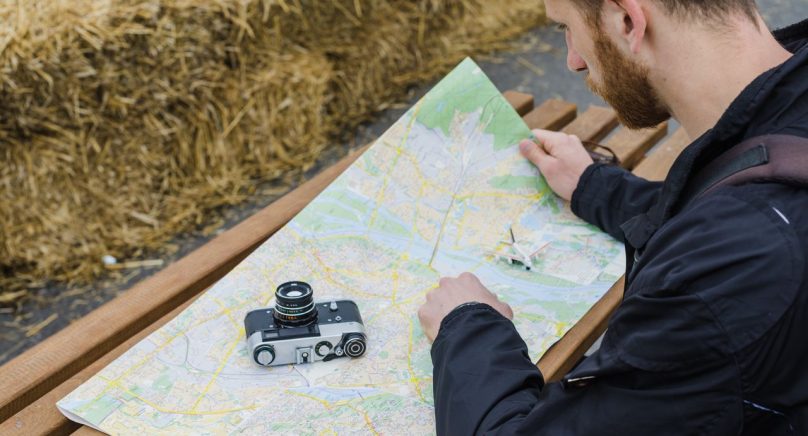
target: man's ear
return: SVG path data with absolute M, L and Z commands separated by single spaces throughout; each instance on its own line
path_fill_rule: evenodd
M 624 43 L 630 52 L 637 54 L 645 40 L 646 31 L 648 22 L 647 11 L 643 9 L 641 0 L 606 0 L 604 3 L 603 15 L 603 23 L 609 27 L 607 31 Z

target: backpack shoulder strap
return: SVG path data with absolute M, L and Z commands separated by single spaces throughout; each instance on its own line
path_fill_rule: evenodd
M 774 182 L 808 189 L 808 138 L 791 135 L 766 135 L 748 139 L 731 148 L 701 170 L 691 183 L 686 198 L 694 200 L 710 193 L 720 187 L 730 185 L 739 185 L 752 182 Z

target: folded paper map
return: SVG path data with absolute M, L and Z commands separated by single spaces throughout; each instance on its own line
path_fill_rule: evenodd
M 415 313 L 440 277 L 471 271 L 513 308 L 515 325 L 529 346 L 531 357 L 537 359 L 599 299 L 624 271 L 623 246 L 579 219 L 551 191 L 535 167 L 519 155 L 518 142 L 532 133 L 473 60 L 466 59 L 395 123 L 376 143 L 304 210 L 178 316 L 132 348 L 57 404 L 69 418 L 113 434 L 232 434 L 434 434 L 431 350 Z M 276 286 L 291 279 L 310 283 L 316 299 L 345 298 L 358 302 L 368 336 L 367 352 L 361 358 L 267 368 L 256 365 L 247 349 L 243 321 L 247 311 L 273 305 Z M 530 270 L 493 255 L 509 237 L 511 228 L 525 251 L 537 251 Z

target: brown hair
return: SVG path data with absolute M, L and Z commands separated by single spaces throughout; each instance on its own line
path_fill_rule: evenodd
M 720 20 L 731 14 L 740 12 L 753 21 L 757 23 L 757 6 L 754 0 L 654 0 L 663 6 L 666 11 L 673 15 L 689 18 L 702 19 Z M 598 23 L 604 0 L 573 0 L 574 4 L 579 8 L 592 23 Z

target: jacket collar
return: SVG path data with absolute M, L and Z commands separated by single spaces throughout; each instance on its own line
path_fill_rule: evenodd
M 769 98 L 779 85 L 796 70 L 808 64 L 808 19 L 774 32 L 774 35 L 783 46 L 794 53 L 786 62 L 760 75 L 741 92 L 724 113 L 714 127 L 706 132 L 683 151 L 672 167 L 665 181 L 658 202 L 646 213 L 633 218 L 622 226 L 627 242 L 634 248 L 642 248 L 659 227 L 677 211 L 687 184 L 697 171 L 723 152 L 752 135 L 767 133 L 751 130 L 756 116 L 764 106 L 782 104 L 787 106 L 787 102 L 776 102 Z M 808 88 L 808 80 L 803 80 L 803 86 Z
M 773 34 L 778 41 L 788 50 L 792 52 L 797 52 L 799 48 L 808 44 L 808 19 L 774 31 Z

